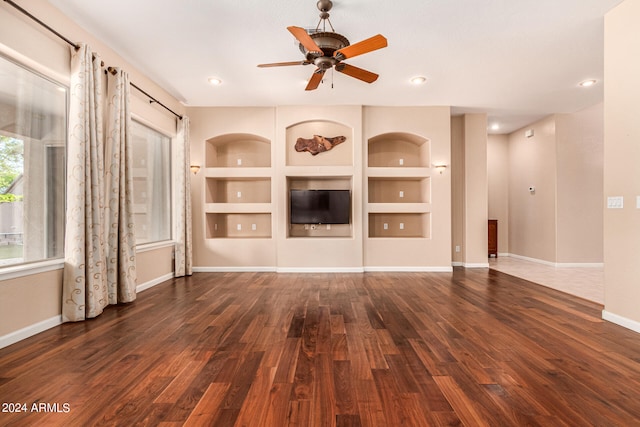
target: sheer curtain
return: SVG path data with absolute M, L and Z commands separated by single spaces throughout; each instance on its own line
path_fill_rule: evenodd
M 105 213 L 106 260 L 108 299 L 109 304 L 133 301 L 136 297 L 136 244 L 133 205 L 133 170 L 130 103 L 130 87 L 128 74 L 118 68 L 110 69 L 107 78 L 109 112 L 106 138 L 105 163 L 106 193 Z
M 100 314 L 108 303 L 106 280 L 104 224 L 104 197 L 103 166 L 104 146 L 103 123 L 103 71 L 99 55 L 93 53 L 87 45 L 81 44 L 78 50 L 72 49 L 71 66 L 67 176 L 65 247 L 65 260 L 62 299 L 62 313 L 63 321 L 76 321 L 94 317 Z
M 65 250 L 62 311 L 63 321 L 78 321 L 98 316 L 108 304 L 131 301 L 135 299 L 136 274 L 135 241 L 133 214 L 132 168 L 129 99 L 129 82 L 126 73 L 116 69 L 114 74 L 108 73 L 109 90 L 108 95 L 109 111 L 106 140 L 103 131 L 104 98 L 103 86 L 104 72 L 100 57 L 84 44 L 80 44 L 80 49 L 72 51 L 71 70 L 67 181 Z
M 180 277 L 192 274 L 192 245 L 191 212 L 190 169 L 190 157 L 189 153 L 190 149 L 189 138 L 189 117 L 183 116 L 178 122 L 176 164 L 177 171 L 176 178 L 176 206 L 177 216 L 176 221 L 175 268 L 175 277 Z

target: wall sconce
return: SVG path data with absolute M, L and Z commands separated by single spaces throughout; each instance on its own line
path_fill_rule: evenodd
M 436 170 L 437 171 L 441 174 L 444 172 L 447 167 L 447 165 L 445 164 L 433 164 L 433 166 Z
M 192 173 L 193 171 L 194 175 L 198 173 L 200 169 L 200 166 L 198 165 L 192 165 L 191 164 L 190 169 Z

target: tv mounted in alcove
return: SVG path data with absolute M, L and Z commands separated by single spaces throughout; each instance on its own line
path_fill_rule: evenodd
M 290 224 L 350 224 L 351 200 L 350 190 L 292 190 L 290 192 Z

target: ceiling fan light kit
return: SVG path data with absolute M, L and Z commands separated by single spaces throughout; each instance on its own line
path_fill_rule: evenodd
M 387 39 L 379 34 L 352 45 L 346 37 L 334 31 L 329 18 L 329 12 L 334 4 L 329 0 L 318 0 L 317 7 L 320 11 L 320 20 L 315 31 L 310 34 L 302 27 L 291 26 L 286 27 L 298 41 L 300 50 L 305 57 L 303 61 L 296 61 L 262 64 L 257 66 L 262 68 L 282 66 L 303 65 L 314 64 L 316 68 L 309 81 L 305 90 L 316 90 L 321 82 L 326 71 L 332 69 L 367 83 L 372 83 L 378 79 L 378 74 L 341 62 L 347 59 L 386 47 Z M 332 31 L 326 31 L 326 23 L 328 23 Z M 322 24 L 322 31 L 319 30 Z

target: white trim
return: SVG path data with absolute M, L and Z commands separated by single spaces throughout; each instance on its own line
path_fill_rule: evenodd
M 621 326 L 631 330 L 635 332 L 640 333 L 640 322 L 620 316 L 616 314 L 603 310 L 602 313 L 602 317 L 603 319 Z
M 555 266 L 561 268 L 604 268 L 604 263 L 556 263 Z
M 138 293 L 153 287 L 157 285 L 173 278 L 174 278 L 174 273 L 172 272 L 170 273 L 169 273 L 152 280 L 136 286 L 136 293 Z
M 154 242 L 142 244 L 136 246 L 136 253 L 141 253 L 167 247 L 175 247 L 175 241 L 171 240 L 163 240 L 165 241 Z
M 452 263 L 452 267 L 463 267 L 464 265 L 464 263 L 462 262 L 453 261 Z
M 466 268 L 488 268 L 490 267 L 489 263 L 463 263 L 463 267 Z
M 62 269 L 64 268 L 64 259 L 54 259 L 38 262 L 9 266 L 0 268 L 0 281 L 2 281 L 51 271 Z
M 515 254 L 506 254 L 502 256 L 504 256 L 537 263 L 553 267 L 562 268 L 603 268 L 605 263 L 557 263 L 553 262 L 524 256 Z
M 370 266 L 364 268 L 364 272 L 452 272 L 454 268 L 446 266 L 438 267 L 440 266 L 417 267 L 409 266 L 411 267 L 391 266 L 383 266 L 385 267 L 377 266 L 374 267 Z
M 35 335 L 49 329 L 62 324 L 62 315 L 58 315 L 53 317 L 23 328 L 0 337 L 0 348 L 3 348 Z
M 275 270 L 279 273 L 362 273 L 365 271 L 363 267 L 284 267 L 280 268 L 280 267 Z
M 237 266 L 239 267 L 193 267 L 193 272 L 203 273 L 226 272 L 276 272 L 276 267 L 265 267 L 261 266 L 247 267 L 243 267 Z

